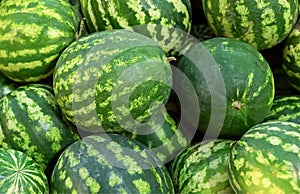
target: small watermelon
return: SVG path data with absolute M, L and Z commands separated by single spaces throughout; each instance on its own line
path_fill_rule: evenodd
M 197 44 L 189 50 L 179 62 L 178 67 L 190 80 L 194 87 L 198 96 L 200 115 L 198 130 L 211 136 L 229 138 L 239 138 L 251 127 L 261 122 L 269 112 L 273 102 L 275 92 L 274 79 L 272 71 L 268 63 L 262 55 L 253 47 L 247 43 L 235 39 L 220 37 L 209 39 Z
M 165 194 L 174 193 L 173 185 L 168 170 L 149 149 L 139 142 L 130 138 L 121 135 L 113 134 L 103 134 L 99 135 L 93 135 L 85 137 L 66 148 L 59 158 L 54 168 L 50 183 L 50 193 L 56 194 L 65 193 L 144 193 L 142 194 L 159 193 Z
M 37 84 L 30 84 L 18 87 L 10 93 L 0 99 L 0 147 L 11 148 L 22 151 L 32 158 L 38 163 L 45 168 L 62 149 L 80 138 L 76 131 L 76 128 L 65 121 L 57 104 L 51 87 L 47 85 L 35 83 Z
M 24 193 L 45 194 L 49 193 L 49 189 L 48 182 L 47 178 L 40 165 L 34 161 L 31 157 L 27 156 L 25 153 L 12 149 L 6 148 L 0 148 L 0 193 Z
M 300 193 L 300 125 L 292 122 L 278 121 L 272 121 L 264 122 L 254 126 L 245 133 L 233 146 L 229 159 L 228 171 L 230 183 L 236 193 L 275 193 L 279 194 L 292 193 Z
M 149 38 L 138 33 L 122 29 L 114 29 L 94 33 L 79 39 L 71 44 L 62 54 L 57 62 L 54 72 L 53 87 L 57 102 L 66 118 L 80 129 L 91 132 L 97 132 L 101 131 L 121 133 L 125 131 L 133 130 L 133 128 L 149 121 L 154 113 L 161 110 L 166 103 L 170 95 L 172 80 L 172 73 L 171 68 L 164 51 L 158 44 Z
M 172 178 L 175 190 L 178 193 L 228 193 L 234 193 L 232 189 L 228 179 L 227 170 L 229 155 L 231 151 L 234 140 L 216 139 L 214 140 L 206 140 L 202 142 L 198 142 L 191 145 L 179 155 L 171 162 L 170 169 L 170 174 Z
M 0 8 L 0 71 L 12 80 L 24 83 L 37 82 L 48 77 L 52 74 L 56 61 L 61 53 L 69 44 L 75 40 L 79 27 L 80 15 L 71 5 L 67 0 L 21 0 L 17 1 L 11 0 L 2 0 Z
M 202 0 L 204 12 L 208 22 L 217 36 L 221 36 L 230 38 L 234 38 L 248 43 L 258 50 L 261 50 L 273 47 L 285 39 L 292 29 L 298 17 L 298 0 L 255 0 L 247 1 L 225 0 Z

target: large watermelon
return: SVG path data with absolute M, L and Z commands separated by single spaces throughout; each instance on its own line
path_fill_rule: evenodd
M 36 82 L 48 77 L 52 74 L 56 61 L 61 53 L 71 42 L 75 40 L 79 25 L 80 18 L 80 14 L 72 7 L 68 1 L 64 0 L 21 0 L 17 1 L 11 0 L 2 0 L 0 8 L 0 69 L 6 76 L 15 81 L 20 82 Z
M 133 30 L 148 36 L 155 40 L 167 51 L 176 47 L 180 44 L 180 40 L 185 39 L 191 28 L 192 21 L 190 0 L 138 0 L 122 1 L 118 0 L 102 1 L 80 0 L 82 11 L 85 18 L 86 18 L 87 24 L 91 32 L 124 28 Z
M 170 87 L 172 83 L 172 75 L 171 68 L 163 49 L 152 40 L 138 33 L 122 29 L 116 29 L 96 32 L 86 37 L 83 37 L 72 43 L 61 55 L 55 67 L 53 85 L 56 98 L 58 103 L 67 119 L 83 130 L 93 132 L 97 132 L 105 130 L 107 132 L 118 132 L 131 131 L 135 128 L 140 128 L 149 120 L 156 119 L 151 117 L 161 110 L 168 99 L 171 91 Z
M 221 36 L 238 39 L 248 43 L 259 50 L 270 48 L 276 45 L 287 37 L 296 21 L 298 17 L 298 0 L 252 0 L 247 1 L 225 0 L 203 0 L 202 2 L 205 15 L 208 22 L 217 36 Z
M 43 84 L 28 84 L 30 85 L 21 86 L 12 91 L 12 92 L 1 98 L 0 103 L 0 147 L 14 148 L 14 149 L 22 151 L 32 158 L 42 166 L 45 168 L 58 153 L 68 145 L 79 139 L 79 135 L 75 131 L 76 129 L 63 118 L 60 110 L 57 104 L 51 87 Z
M 232 189 L 228 179 L 227 170 L 229 155 L 231 151 L 234 140 L 216 139 L 214 140 L 207 140 L 202 142 L 198 142 L 190 146 L 179 155 L 171 162 L 170 169 L 170 174 L 172 178 L 175 190 L 178 193 L 228 193 L 234 193 Z
M 282 66 L 285 73 L 287 75 L 288 81 L 291 85 L 293 87 L 299 92 L 300 92 L 300 20 L 298 20 L 292 31 L 287 38 L 284 45 L 283 54 L 283 61 Z
M 214 137 L 220 136 L 223 137 L 238 138 L 248 130 L 252 126 L 261 122 L 269 112 L 273 102 L 274 94 L 274 81 L 273 74 L 267 62 L 264 58 L 255 48 L 244 42 L 228 38 L 216 37 L 202 42 L 191 48 L 179 62 L 178 67 L 189 78 L 197 93 L 200 107 L 200 119 L 198 129 L 202 132 Z
M 172 181 L 166 168 L 147 147 L 137 141 L 131 139 L 120 135 L 114 134 L 104 135 L 94 135 L 86 137 L 70 145 L 61 155 L 53 171 L 50 183 L 50 193 L 56 194 L 65 193 L 141 193 L 145 194 L 149 193 L 160 193 L 165 194 L 174 192 Z
M 24 153 L 13 149 L 4 148 L 0 148 L 0 193 L 26 193 L 45 194 L 49 193 L 49 189 L 48 182 L 47 178 L 43 171 L 43 170 L 39 164 L 35 162 L 32 158 L 28 156 Z
M 228 169 L 229 179 L 231 184 L 236 193 L 275 193 L 279 194 L 292 193 L 300 193 L 300 125 L 292 122 L 276 121 L 269 121 L 256 125 L 246 132 L 241 139 L 236 142 L 231 152 L 229 159 L 229 171 Z

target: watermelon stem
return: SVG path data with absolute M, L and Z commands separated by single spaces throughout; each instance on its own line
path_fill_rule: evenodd
M 239 101 L 234 101 L 232 104 L 232 108 L 235 110 L 240 110 L 243 104 Z
M 79 29 L 77 33 L 76 31 L 76 39 L 79 39 L 81 37 L 84 27 L 84 22 L 85 18 L 83 18 L 80 20 Z

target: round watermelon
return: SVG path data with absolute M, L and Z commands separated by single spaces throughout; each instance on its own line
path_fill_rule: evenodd
M 225 37 L 234 38 L 248 43 L 259 50 L 270 48 L 276 45 L 286 38 L 292 29 L 298 17 L 298 0 L 257 0 L 247 1 L 225 0 L 203 0 L 202 2 L 205 15 L 208 22 L 217 36 L 221 36 Z
M 234 141 L 232 140 L 218 139 L 202 141 L 191 145 L 176 157 L 171 163 L 169 172 L 172 178 L 175 190 L 178 193 L 227 193 L 227 194 L 235 192 L 232 189 L 228 179 L 227 170 L 229 155 L 231 151 Z
M 79 139 L 79 136 L 76 131 L 76 128 L 67 122 L 62 115 L 60 110 L 57 104 L 51 87 L 43 84 L 28 84 L 17 88 L 7 95 L 1 98 L 0 103 L 0 147 L 11 148 L 22 151 L 32 158 L 44 168 L 49 165 L 59 152 L 68 145 Z
M 144 145 L 137 141 L 127 137 L 115 134 L 92 135 L 85 137 L 66 148 L 59 158 L 55 166 L 51 177 L 50 186 L 50 193 L 56 194 L 63 193 L 142 193 L 146 194 L 155 193 L 160 193 L 165 194 L 174 192 L 172 181 L 166 168 L 152 152 Z
M 21 0 L 17 2 L 13 0 L 2 0 L 0 8 L 0 69 L 6 76 L 15 81 L 24 83 L 35 82 L 39 81 L 48 77 L 52 74 L 56 61 L 61 53 L 69 44 L 75 40 L 79 25 L 80 15 L 71 5 L 67 0 Z
M 0 148 L 0 193 L 26 193 L 45 194 L 49 193 L 49 189 L 48 182 L 47 178 L 43 171 L 43 170 L 39 164 L 35 162 L 32 158 L 28 156 L 24 153 L 13 149 L 4 148 Z
M 86 37 L 83 37 L 74 42 L 63 52 L 58 61 L 54 71 L 53 86 L 55 95 L 57 102 L 66 118 L 79 128 L 85 131 L 94 132 L 122 132 L 127 131 L 131 132 L 136 128 L 142 128 L 155 118 L 151 116 L 161 111 L 168 100 L 170 94 L 172 81 L 172 72 L 166 56 L 162 48 L 155 42 L 149 38 L 138 33 L 122 29 L 115 29 L 100 32 L 96 32 Z
M 190 80 L 196 91 L 199 103 L 199 121 L 198 130 L 212 137 L 238 138 L 246 132 L 251 127 L 261 122 L 268 114 L 272 105 L 274 97 L 274 80 L 272 71 L 268 63 L 262 55 L 253 47 L 245 42 L 229 38 L 218 37 L 206 40 L 192 47 L 179 62 L 178 67 Z
M 268 121 L 254 126 L 243 135 L 233 146 L 229 159 L 228 171 L 230 183 L 236 193 L 300 193 L 300 178 L 299 174 L 300 170 L 300 125 L 292 122 L 278 121 Z
M 283 60 L 282 67 L 284 72 L 287 77 L 288 83 L 299 92 L 300 90 L 300 21 L 298 20 L 292 31 L 289 35 L 285 41 L 284 47 L 283 50 Z

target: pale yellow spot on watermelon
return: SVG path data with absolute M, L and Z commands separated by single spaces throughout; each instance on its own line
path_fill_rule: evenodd
M 233 165 L 236 169 L 237 171 L 242 167 L 244 166 L 245 162 L 244 158 L 241 158 L 233 160 Z
M 149 14 L 152 21 L 161 19 L 161 10 L 158 9 L 154 4 L 150 3 L 149 6 L 151 7 L 147 10 Z
M 77 194 L 79 193 L 75 190 L 72 190 L 72 194 Z
M 60 171 L 59 176 L 60 181 L 61 180 L 65 180 L 66 178 L 66 170 L 62 170 L 64 171 Z
M 262 182 L 262 186 L 266 188 L 269 188 L 271 186 L 272 182 L 271 183 L 270 179 L 266 178 L 263 178 L 261 182 Z
M 60 129 L 59 129 L 55 127 L 51 127 L 49 128 L 48 126 L 48 131 L 46 132 L 46 136 L 47 140 L 51 142 L 51 149 L 53 152 L 57 152 L 61 150 L 60 140 L 61 141 L 63 141 L 63 137 L 62 137 Z
M 260 163 L 266 166 L 270 166 L 270 162 L 269 162 L 268 158 L 265 157 L 261 151 L 257 151 L 256 153 L 257 155 L 256 156 L 256 160 Z
M 253 184 L 256 185 L 260 185 L 260 181 L 263 176 L 262 171 L 261 173 L 260 169 L 253 168 L 255 169 L 247 171 L 245 175 L 248 182 L 247 183 L 248 187 L 249 186 Z
M 259 9 L 263 9 L 269 6 L 270 4 L 270 2 L 263 0 L 258 0 L 256 1 L 257 5 L 258 10 Z
M 133 183 L 139 192 L 140 193 L 144 194 L 151 193 L 151 188 L 148 182 L 143 180 L 140 178 L 135 180 L 134 179 Z
M 278 145 L 282 144 L 282 140 L 279 138 L 275 136 L 271 136 L 269 137 L 265 140 L 268 140 L 266 141 L 273 145 Z
M 70 167 L 74 167 L 78 165 L 79 163 L 80 165 L 80 161 L 77 156 L 74 156 L 74 152 L 69 152 L 67 155 L 69 160 L 70 166 Z
M 79 169 L 79 174 L 82 180 L 83 179 L 84 180 L 88 178 L 89 174 L 88 170 L 86 169 L 88 168 L 83 167 Z
M 8 52 L 5 50 L 0 50 L 0 57 L 3 58 L 7 58 L 8 56 Z
M 215 159 L 209 163 L 209 168 L 212 169 L 218 169 L 218 168 L 222 163 L 223 162 L 222 157 L 225 157 L 223 156 L 221 157 L 219 157 Z
M 45 60 L 43 60 L 46 64 L 50 64 L 56 60 L 59 56 L 59 54 L 55 54 L 57 55 L 53 55 L 49 57 L 43 59 Z
M 53 52 L 57 52 L 59 45 L 48 45 L 50 46 L 46 46 L 39 49 L 39 53 L 44 54 L 52 53 Z
M 101 188 L 99 183 L 94 178 L 90 177 L 89 176 L 86 180 L 86 184 L 90 189 L 91 193 L 97 193 L 100 191 L 100 187 Z
M 55 39 L 65 37 L 69 36 L 65 33 L 65 32 L 58 29 L 52 28 L 53 27 L 48 27 L 47 31 L 47 35 L 49 39 Z
M 67 177 L 65 181 L 65 184 L 67 188 L 71 189 L 73 187 L 73 183 L 71 179 L 69 178 L 71 177 Z
M 9 54 L 10 56 L 15 58 L 24 56 L 28 56 L 37 54 L 37 51 L 33 49 L 22 49 L 24 50 L 19 50 L 10 52 Z
M 109 186 L 113 187 L 122 183 L 122 178 L 121 178 L 118 176 L 113 172 L 111 172 L 109 178 Z
M 2 70 L 8 72 L 20 72 L 24 69 L 34 69 L 39 67 L 43 65 L 43 62 L 39 60 L 35 60 L 37 61 L 26 62 L 10 63 L 9 62 L 7 66 L 2 67 Z

